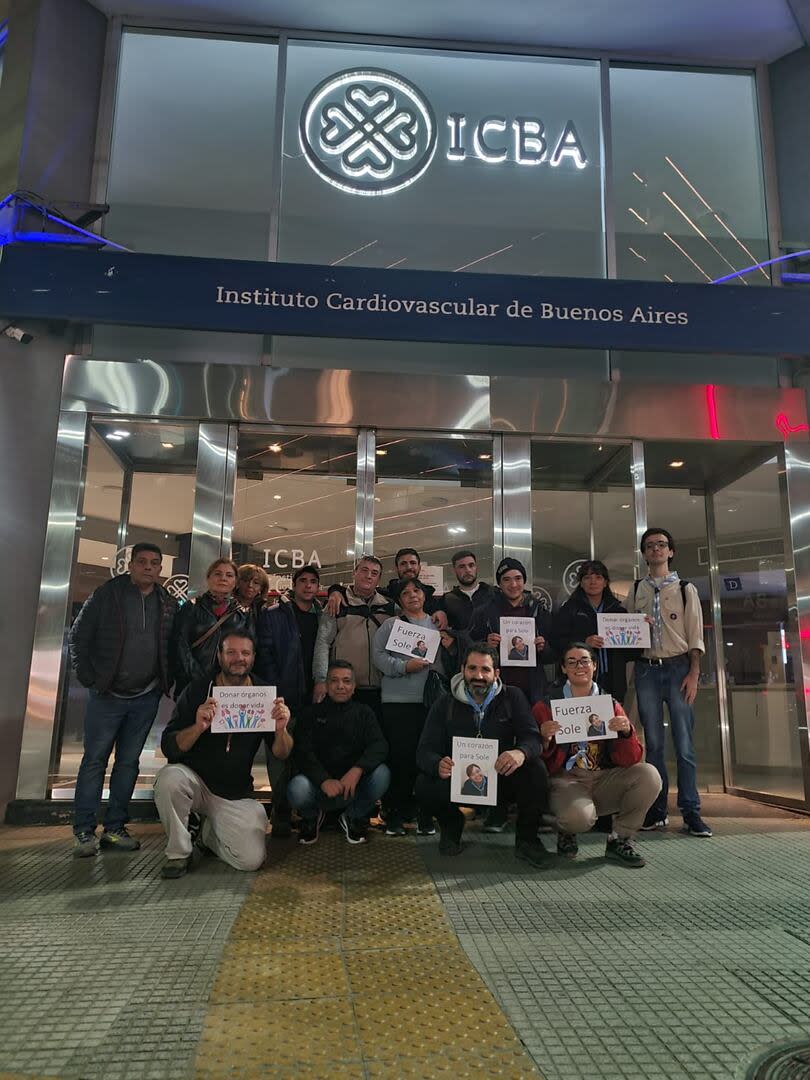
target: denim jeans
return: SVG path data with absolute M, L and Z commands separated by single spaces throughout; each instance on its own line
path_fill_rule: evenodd
M 298 811 L 305 820 L 315 817 L 318 810 L 345 810 L 349 820 L 367 821 L 378 800 L 382 798 L 388 788 L 391 774 L 386 764 L 381 764 L 370 773 L 364 774 L 356 786 L 354 798 L 348 801 L 340 796 L 328 797 L 303 774 L 298 774 L 289 781 L 287 787 L 287 797 L 291 806 Z
M 84 751 L 76 782 L 74 805 L 74 833 L 93 832 L 96 827 L 106 768 L 114 747 L 115 759 L 109 783 L 109 799 L 105 820 L 105 829 L 112 832 L 121 828 L 128 822 L 128 807 L 138 775 L 140 755 L 156 715 L 162 694 L 158 687 L 136 698 L 124 699 L 91 691 L 84 724 Z
M 689 670 L 689 657 L 659 665 L 639 662 L 635 663 L 635 684 L 639 715 L 645 734 L 646 760 L 658 770 L 662 781 L 662 789 L 652 808 L 659 818 L 665 817 L 667 812 L 668 778 L 664 755 L 665 737 L 663 704 L 667 704 L 671 731 L 676 758 L 678 790 L 677 804 L 683 816 L 699 812 L 701 805 L 697 789 L 695 753 L 693 743 L 694 715 L 692 707 L 686 703 L 680 687 Z

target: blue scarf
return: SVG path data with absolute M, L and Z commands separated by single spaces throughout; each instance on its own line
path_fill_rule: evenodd
M 566 761 L 565 768 L 567 772 L 575 768 L 581 768 L 589 770 L 592 768 L 591 762 L 589 756 L 589 743 L 586 741 L 577 744 L 577 752 Z M 570 682 L 567 679 L 563 689 L 563 696 L 566 698 L 573 698 L 573 691 Z M 592 682 L 589 692 L 589 696 L 596 696 L 602 694 L 596 682 Z
M 651 585 L 653 592 L 653 623 L 651 636 L 653 649 L 660 651 L 663 647 L 663 620 L 661 608 L 660 593 L 665 586 L 680 581 L 677 572 L 671 571 L 658 583 L 649 574 L 645 580 Z
M 497 681 L 491 684 L 483 701 L 479 703 L 470 693 L 469 689 L 465 682 L 465 695 L 468 702 L 472 708 L 476 725 L 476 738 L 481 738 L 482 728 L 485 713 L 488 706 L 496 695 L 498 688 Z

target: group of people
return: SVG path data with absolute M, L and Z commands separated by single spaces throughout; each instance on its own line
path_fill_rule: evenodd
M 639 830 L 666 828 L 668 784 L 664 755 L 664 702 L 668 710 L 678 766 L 678 806 L 688 835 L 712 836 L 700 813 L 693 745 L 694 710 L 703 644 L 698 590 L 670 568 L 676 547 L 667 529 L 650 528 L 639 544 L 649 574 L 634 584 L 622 605 L 611 590 L 608 567 L 596 559 L 582 562 L 578 587 L 557 612 L 549 612 L 530 592 L 523 563 L 508 556 L 497 565 L 495 586 L 479 580 L 475 553 L 459 550 L 451 561 L 457 584 L 442 596 L 420 580 L 421 558 L 412 547 L 395 554 L 396 577 L 383 586 L 381 561 L 371 554 L 358 559 L 350 584 L 331 586 L 322 603 L 319 567 L 308 565 L 294 571 L 290 593 L 268 604 L 269 579 L 260 567 L 218 558 L 208 569 L 205 592 L 179 608 L 159 583 L 163 555 L 156 545 L 142 542 L 132 548 L 129 572 L 99 587 L 84 605 L 70 632 L 70 649 L 77 677 L 90 691 L 75 799 L 74 856 L 94 856 L 100 848 L 136 851 L 140 842 L 127 831 L 128 805 L 137 779 L 139 758 L 163 694 L 174 693 L 175 707 L 160 744 L 167 761 L 155 779 L 155 804 L 168 837 L 163 876 L 181 877 L 206 849 L 238 869 L 258 869 L 265 857 L 266 813 L 253 796 L 252 769 L 264 743 L 272 792 L 271 836 L 291 836 L 291 809 L 299 814 L 299 843 L 315 844 L 327 814 L 334 818 L 350 844 L 366 843 L 370 819 L 379 806 L 386 836 L 402 836 L 413 821 L 420 836 L 440 831 L 439 851 L 450 856 L 462 850 L 463 798 L 486 797 L 489 781 L 478 763 L 465 768 L 460 802 L 451 800 L 453 738 L 496 740 L 497 805 L 490 806 L 482 827 L 490 833 L 506 829 L 510 806 L 516 805 L 515 856 L 535 866 L 547 865 L 552 856 L 539 837 L 543 820 L 556 823 L 558 856 L 575 858 L 578 838 L 601 818 L 608 834 L 605 856 L 629 867 L 645 865 L 634 839 Z M 217 711 L 215 687 L 275 686 L 272 732 L 211 730 Z M 605 727 L 593 713 L 587 739 L 558 743 L 553 701 L 594 695 L 610 695 L 613 715 Z M 642 651 L 608 648 L 598 633 L 599 612 L 643 611 L 650 625 L 651 647 Z M 516 617 L 533 621 L 536 664 L 527 664 L 529 640 L 508 637 L 503 646 L 524 663 L 500 666 L 501 618 Z M 635 661 L 635 688 L 647 757 L 623 709 L 629 661 Z M 397 621 L 413 625 L 418 638 L 410 656 L 388 647 Z M 106 768 L 115 750 L 104 829 L 97 838 L 97 818 Z M 435 659 L 427 660 L 426 640 L 439 634 Z M 548 680 L 545 666 L 557 666 L 557 678 Z

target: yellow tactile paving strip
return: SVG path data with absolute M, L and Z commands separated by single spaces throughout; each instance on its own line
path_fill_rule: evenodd
M 458 943 L 412 840 L 373 839 L 366 847 L 350 847 L 341 836 L 327 834 L 314 847 L 271 843 L 269 859 L 238 915 L 222 956 L 204 1024 L 195 1070 L 198 1080 L 256 1080 L 275 1077 L 291 1080 L 374 1080 L 499 1077 L 514 1080 L 540 1076 L 517 1036 Z

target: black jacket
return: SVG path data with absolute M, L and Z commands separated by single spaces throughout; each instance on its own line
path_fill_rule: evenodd
M 307 683 L 312 679 L 312 672 L 305 673 L 301 638 L 293 607 L 295 601 L 281 595 L 277 604 L 264 608 L 259 617 L 258 626 L 258 648 L 255 670 L 268 684 L 276 686 L 279 697 L 283 697 L 288 707 L 292 708 L 305 703 Z M 322 609 L 316 600 L 313 605 L 313 610 L 319 618 Z
M 529 698 L 531 705 L 544 697 L 547 689 L 547 678 L 542 664 L 554 662 L 555 654 L 551 646 L 551 616 L 535 598 L 528 591 L 524 593 L 523 604 L 529 607 L 529 616 L 535 620 L 536 636 L 543 636 L 546 641 L 546 647 L 538 657 L 536 667 L 527 669 L 502 668 L 501 677 L 508 680 L 510 670 L 529 670 Z M 489 634 L 500 634 L 500 618 L 514 614 L 514 609 L 504 594 L 498 589 L 494 593 L 489 603 L 476 611 L 468 633 L 472 641 L 480 642 L 485 641 Z
M 442 596 L 443 608 L 447 615 L 449 629 L 456 631 L 464 631 L 468 629 L 475 615 L 481 607 L 487 606 L 491 602 L 498 591 L 493 585 L 480 581 L 477 590 L 470 596 L 461 590 L 458 585 Z
M 424 610 L 426 614 L 431 615 L 440 610 L 444 610 L 443 596 L 436 596 L 434 587 L 420 581 L 419 583 L 424 591 L 425 597 Z M 400 578 L 391 578 L 387 586 L 381 586 L 377 589 L 382 595 L 398 604 L 400 592 L 409 579 L 403 582 Z
M 597 634 L 597 613 L 579 586 L 572 595 L 552 617 L 551 645 L 557 656 L 561 657 L 566 647 L 573 641 L 584 641 L 589 636 Z M 615 699 L 622 703 L 627 693 L 626 664 L 641 655 L 641 650 L 627 649 L 606 649 L 607 670 L 598 674 L 598 683 L 603 690 L 610 692 Z M 607 613 L 626 613 L 626 609 L 614 598 L 605 597 L 603 611 Z
M 366 775 L 387 759 L 388 746 L 372 709 L 353 700 L 343 703 L 335 703 L 327 696 L 322 702 L 307 709 L 302 715 L 297 726 L 294 762 L 300 772 L 318 787 L 327 779 L 339 779 L 352 767 L 360 767 Z
M 499 753 L 512 749 L 521 749 L 528 760 L 539 759 L 541 744 L 538 728 L 524 694 L 514 687 L 502 686 L 501 692 L 492 700 L 485 714 L 481 732 L 481 737 L 498 740 Z M 437 775 L 439 762 L 444 756 L 452 756 L 452 737 L 475 738 L 477 733 L 473 710 L 471 706 L 447 694 L 434 703 L 428 713 L 417 750 L 417 764 L 420 771 L 433 778 Z
M 192 644 L 219 621 L 213 611 L 214 601 L 212 596 L 207 592 L 192 601 L 186 602 L 179 610 L 175 624 L 174 643 L 176 683 L 175 688 L 175 698 L 179 698 L 180 693 L 193 680 L 200 678 L 211 679 L 217 672 L 217 653 L 220 641 L 226 632 L 236 629 L 243 630 L 250 627 L 251 613 L 239 612 L 233 599 L 229 600 L 230 615 L 198 648 L 192 649 Z
M 182 763 L 194 771 L 215 795 L 233 800 L 249 797 L 253 791 L 252 766 L 261 742 L 267 740 L 269 754 L 274 734 L 244 732 L 236 733 L 214 733 L 209 730 L 203 733 L 187 753 L 182 753 L 177 746 L 177 733 L 194 724 L 198 707 L 206 701 L 210 693 L 212 680 L 205 677 L 193 680 L 178 697 L 172 717 L 161 738 L 161 749 L 170 764 Z M 258 686 L 266 684 L 259 678 L 251 674 L 252 683 Z
M 84 604 L 70 630 L 69 639 L 70 656 L 79 682 L 84 686 L 105 694 L 114 683 L 124 644 L 125 624 L 123 608 L 123 590 L 132 586 L 129 573 L 115 578 L 97 588 Z M 159 585 L 155 585 L 160 607 L 158 658 L 161 689 L 168 694 L 173 680 L 170 643 L 177 610 L 176 601 Z

